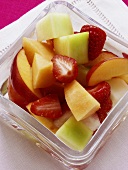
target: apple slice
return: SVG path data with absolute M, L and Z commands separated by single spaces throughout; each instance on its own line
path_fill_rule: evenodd
M 117 56 L 111 52 L 107 51 L 102 51 L 99 55 L 98 57 L 93 60 L 91 60 L 85 65 L 91 67 L 98 63 L 102 61 L 108 60 L 112 58 L 116 58 Z
M 31 112 L 30 107 L 31 109 L 31 104 L 33 103 L 29 103 L 26 107 L 31 115 L 38 121 L 46 127 L 51 131 L 54 133 L 57 133 L 55 132 L 59 129 L 54 125 L 53 120 L 46 118 L 47 117 L 38 116 Z
M 39 54 L 35 53 L 32 66 L 32 75 L 33 85 L 34 89 L 39 88 L 43 88 L 47 87 L 51 85 L 55 82 L 55 78 L 54 78 L 52 70 L 53 68 L 53 63 L 51 61 L 47 60 L 41 56 Z
M 58 130 L 56 133 L 56 136 L 66 144 L 73 149 L 77 151 L 82 151 L 85 147 L 89 141 L 92 136 L 93 132 L 93 131 L 90 130 L 84 123 L 76 121 L 76 120 L 72 115 Z
M 69 35 L 74 33 L 73 30 L 72 24 L 70 18 L 71 17 L 67 14 L 61 13 L 49 13 L 36 24 L 36 27 L 37 39 L 40 41 L 56 38 L 61 37 L 59 36 Z
M 123 79 L 119 78 L 112 78 L 111 80 L 107 81 L 110 85 L 111 89 L 111 96 L 110 96 L 112 100 L 113 106 L 121 99 L 128 90 L 128 85 Z
M 90 95 L 76 80 L 75 80 L 70 83 L 66 85 L 65 85 L 64 89 L 65 97 L 67 104 L 69 107 L 72 113 L 76 119 L 78 121 L 79 121 L 88 117 L 96 112 L 100 107 L 100 106 L 99 102 Z
M 50 61 L 55 54 L 52 47 L 46 43 L 42 42 L 43 43 L 36 41 L 38 40 L 34 40 L 29 38 L 24 37 L 22 41 L 23 47 L 25 51 L 25 53 L 29 62 L 30 65 L 32 65 L 33 60 L 35 53 L 37 53 L 44 57 L 45 58 Z
M 114 58 L 104 61 L 102 61 L 93 66 L 88 72 L 86 78 L 86 79 L 88 86 L 93 86 L 103 81 L 109 80 L 114 77 L 118 77 L 125 74 L 128 74 L 128 59 L 124 58 L 120 58 L 116 57 L 118 58 Z
M 65 36 L 58 38 L 54 39 L 54 46 L 56 54 L 64 55 L 75 59 L 76 60 L 78 64 L 84 64 L 88 62 L 88 45 L 89 33 L 87 32 L 83 32 L 85 33 L 79 33 L 71 35 Z
M 14 59 L 11 69 L 11 78 L 12 84 L 15 90 L 19 95 L 23 97 L 29 102 L 31 102 L 37 100 L 37 99 L 42 97 L 42 95 L 39 89 L 34 89 L 32 83 L 32 70 L 28 62 L 27 58 L 23 49 L 19 51 L 19 52 Z

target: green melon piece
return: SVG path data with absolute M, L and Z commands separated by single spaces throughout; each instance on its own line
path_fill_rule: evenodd
M 92 136 L 93 132 L 94 131 L 91 131 L 83 122 L 79 122 L 73 117 L 75 116 L 71 116 L 59 129 L 56 133 L 56 136 L 61 140 L 68 146 L 73 149 L 77 151 L 82 151 L 85 147 L 89 141 Z
M 49 13 L 36 24 L 36 27 L 37 39 L 40 41 L 56 38 L 60 37 L 61 36 L 69 35 L 74 33 L 73 30 L 73 29 L 70 17 L 68 14 L 62 13 Z
M 58 38 L 54 39 L 54 44 L 55 52 L 58 54 L 65 55 L 73 58 L 76 59 L 77 63 L 80 64 L 84 64 L 88 62 L 88 47 L 89 33 L 87 32 L 82 32 L 84 33 L 79 33 L 66 36 L 65 36 Z
M 78 68 L 78 74 L 76 79 L 81 85 L 85 87 L 86 86 L 87 86 L 86 80 L 86 76 L 90 68 L 86 67 L 83 65 L 79 65 Z

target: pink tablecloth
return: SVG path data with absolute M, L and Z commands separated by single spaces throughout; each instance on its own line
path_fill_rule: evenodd
M 32 0 L 26 1 L 28 0 L 11 0 L 13 1 L 7 0 L 1 0 L 0 3 L 0 29 L 11 23 L 16 20 L 24 14 L 39 4 L 45 0 Z M 128 0 L 123 0 L 126 5 L 128 5 Z
M 123 0 L 123 1 L 128 7 L 128 0 Z
M 28 0 L 30 1 L 24 0 L 0 0 L 0 29 L 11 23 L 16 20 L 24 14 L 39 4 L 45 0 Z

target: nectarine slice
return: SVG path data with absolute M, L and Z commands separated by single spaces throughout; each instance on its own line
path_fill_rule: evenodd
M 46 43 L 42 42 L 43 43 L 36 41 L 38 40 L 34 40 L 29 38 L 24 37 L 23 40 L 22 45 L 23 43 L 23 47 L 25 51 L 25 53 L 26 55 L 30 65 L 32 65 L 33 60 L 35 53 L 39 54 L 45 58 L 50 61 L 54 55 L 55 54 L 52 47 Z
M 32 69 L 29 64 L 27 58 L 23 49 L 19 51 L 19 52 L 14 59 L 11 69 L 11 78 L 12 84 L 15 90 L 16 91 L 17 91 L 19 95 L 25 98 L 29 102 L 33 102 L 31 101 L 37 100 L 37 99 L 42 97 L 41 93 L 39 89 L 34 89 L 32 83 Z
M 13 87 L 12 84 L 10 76 L 8 79 L 7 86 L 9 99 L 22 108 L 26 110 L 26 106 L 28 103 L 24 97 L 20 96 L 17 92 Z
M 117 58 L 119 57 L 111 59 L 104 61 L 102 61 L 93 66 L 88 72 L 86 78 L 86 79 L 88 86 L 93 86 L 103 81 L 109 80 L 114 77 L 118 77 L 120 76 L 128 73 L 128 59 L 124 58 Z
M 54 79 L 52 68 L 53 70 L 53 65 L 52 61 L 47 60 L 43 57 L 36 53 L 34 56 L 32 67 L 32 72 L 33 86 L 35 89 L 38 88 L 43 88 L 47 87 L 51 85 L 55 82 L 55 77 Z
M 84 65 L 91 67 L 98 63 L 102 61 L 108 60 L 112 58 L 116 58 L 117 56 L 111 52 L 106 51 L 102 51 L 99 55 L 98 57 L 93 60 L 91 60 L 87 63 Z

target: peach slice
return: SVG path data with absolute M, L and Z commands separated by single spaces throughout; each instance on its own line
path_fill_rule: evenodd
M 86 78 L 86 79 L 88 86 L 93 86 L 103 81 L 109 80 L 114 77 L 118 77 L 120 76 L 128 73 L 128 59 L 124 58 L 120 58 L 116 57 L 118 58 L 114 58 L 104 61 L 102 61 L 93 66 L 88 72 Z
M 52 47 L 46 43 L 42 42 L 43 43 L 36 41 L 38 40 L 34 40 L 29 38 L 24 37 L 22 42 L 24 50 L 25 50 L 25 53 L 30 64 L 31 66 L 32 64 L 35 53 L 37 53 L 44 57 L 45 58 L 50 61 L 54 55 L 55 54 Z
M 42 97 L 41 93 L 39 89 L 34 89 L 32 83 L 32 70 L 28 62 L 27 58 L 23 49 L 19 51 L 19 52 L 14 59 L 11 69 L 11 78 L 12 84 L 15 90 L 19 95 L 25 98 L 28 102 L 33 102 L 31 101 L 37 100 L 37 99 Z
M 93 60 L 91 60 L 87 63 L 84 65 L 87 66 L 91 67 L 98 63 L 102 61 L 108 60 L 112 58 L 116 58 L 117 56 L 111 52 L 106 51 L 102 51 L 99 55 L 98 57 Z
M 55 82 L 55 77 L 54 79 L 52 68 L 53 70 L 53 65 L 52 61 L 47 60 L 43 57 L 36 53 L 35 53 L 32 66 L 32 72 L 33 86 L 35 89 L 38 88 L 43 88 L 47 87 L 51 85 Z

